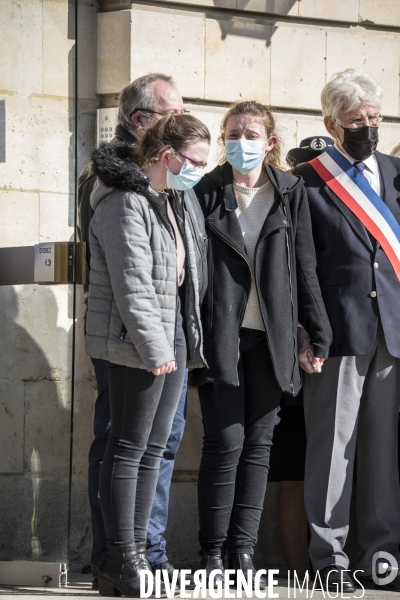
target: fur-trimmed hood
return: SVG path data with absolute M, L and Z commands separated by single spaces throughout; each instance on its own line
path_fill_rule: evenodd
M 92 153 L 92 164 L 93 172 L 97 175 L 98 179 L 93 189 L 90 201 L 93 209 L 95 210 L 101 200 L 112 191 L 117 190 L 131 191 L 144 195 L 149 195 L 149 181 L 137 164 L 133 162 L 132 153 L 132 144 L 122 140 L 111 144 L 111 143 L 102 142 Z

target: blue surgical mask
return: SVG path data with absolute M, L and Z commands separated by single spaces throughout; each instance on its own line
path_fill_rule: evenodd
M 265 142 L 260 140 L 248 140 L 242 138 L 238 140 L 225 140 L 226 158 L 233 168 L 243 174 L 245 174 L 256 168 L 263 160 L 265 156 L 264 146 Z
M 184 191 L 188 190 L 192 188 L 199 182 L 203 175 L 203 170 L 196 169 L 190 164 L 183 161 L 181 170 L 179 174 L 174 174 L 167 168 L 167 188 L 180 191 Z

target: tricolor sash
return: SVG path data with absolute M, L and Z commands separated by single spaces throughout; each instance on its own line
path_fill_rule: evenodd
M 389 208 L 372 188 L 365 177 L 333 146 L 324 153 L 309 163 L 333 192 L 361 222 L 368 231 L 381 245 L 395 272 L 400 281 L 400 226 Z

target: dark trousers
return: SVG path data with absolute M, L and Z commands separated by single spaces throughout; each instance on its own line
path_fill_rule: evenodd
M 187 385 L 188 373 L 186 369 L 183 386 L 178 406 L 173 420 L 172 427 L 163 456 L 161 460 L 159 474 L 147 532 L 147 556 L 151 565 L 156 565 L 168 560 L 166 552 L 166 542 L 164 535 L 167 525 L 170 489 L 175 460 L 184 431 L 186 418 L 187 396 Z
M 180 313 L 178 313 L 175 343 L 177 370 L 169 374 L 156 377 L 149 371 L 108 363 L 108 370 L 111 412 L 111 427 L 107 446 L 100 473 L 100 497 L 107 541 L 116 544 L 127 544 L 146 539 L 148 525 L 159 473 L 160 462 L 170 434 L 173 420 L 180 397 L 184 380 L 187 351 Z
M 108 440 L 111 417 L 107 417 L 107 409 L 110 416 L 110 408 L 107 366 L 106 361 L 94 360 L 99 393 L 95 409 L 95 436 L 89 456 L 89 494 L 92 517 L 93 541 L 92 564 L 93 572 L 98 572 L 105 553 L 105 541 L 106 537 L 99 499 L 99 474 Z M 168 489 L 165 493 L 162 485 L 157 487 L 157 492 L 154 501 L 153 508 L 156 514 L 153 525 L 153 509 L 148 529 L 147 540 L 155 563 L 151 559 L 151 565 L 162 561 L 165 554 L 165 541 L 162 536 L 166 526 L 168 506 L 167 502 L 170 483 L 170 477 L 162 475 L 172 474 L 171 462 L 173 464 L 172 454 L 176 455 L 183 433 L 186 414 L 186 386 L 182 384 L 186 374 L 185 369 L 180 367 L 178 372 L 155 378 L 152 374 L 148 374 L 148 382 L 153 378 L 155 385 L 153 389 L 154 393 L 160 386 L 168 378 L 164 395 L 171 387 L 168 382 L 172 375 L 173 382 L 179 377 L 181 381 L 178 396 L 178 407 L 173 415 L 173 421 L 169 425 L 171 438 L 166 441 L 163 448 L 164 454 L 161 461 L 160 478 Z M 181 366 L 185 364 L 186 358 L 186 348 L 182 331 L 180 325 L 177 330 L 177 357 L 181 357 Z M 146 371 L 133 369 L 139 371 L 138 375 L 146 377 Z M 164 519 L 160 518 L 164 501 Z M 103 393 L 102 382 L 106 382 L 105 389 L 107 393 Z M 103 428 L 99 425 L 103 422 Z
M 88 487 L 93 539 L 91 559 L 93 573 L 98 573 L 105 554 L 105 541 L 106 537 L 100 502 L 99 487 L 100 470 L 107 444 L 111 422 L 107 362 L 100 359 L 92 359 L 97 382 L 98 396 L 95 404 L 94 417 L 94 437 L 89 454 L 89 460 Z M 159 475 L 147 533 L 147 555 L 151 565 L 155 565 L 167 561 L 166 542 L 164 535 L 167 525 L 169 497 L 170 487 L 175 460 L 184 431 L 186 418 L 187 398 L 187 369 L 178 406 L 175 413 L 171 431 L 160 465 Z
M 204 428 L 204 443 L 199 475 L 198 494 L 200 527 L 199 538 L 202 552 L 207 554 L 228 553 L 253 553 L 256 542 L 268 477 L 270 451 L 277 409 L 281 395 L 281 391 L 275 379 L 265 333 L 261 331 L 242 328 L 240 332 L 240 357 L 238 363 L 239 387 L 211 383 L 200 386 L 199 392 Z
M 105 532 L 103 519 L 101 509 L 99 493 L 99 481 L 100 471 L 108 440 L 111 423 L 111 419 L 109 395 L 109 388 L 107 368 L 107 363 L 105 360 L 92 358 L 97 384 L 97 391 L 98 395 L 95 403 L 93 429 L 94 437 L 89 453 L 88 488 L 92 528 L 92 549 L 91 560 L 93 573 L 98 573 L 105 554 Z

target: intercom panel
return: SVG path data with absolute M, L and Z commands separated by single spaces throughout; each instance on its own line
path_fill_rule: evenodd
M 115 129 L 118 123 L 118 108 L 105 108 L 97 109 L 97 146 L 101 141 L 110 142 L 115 135 Z

